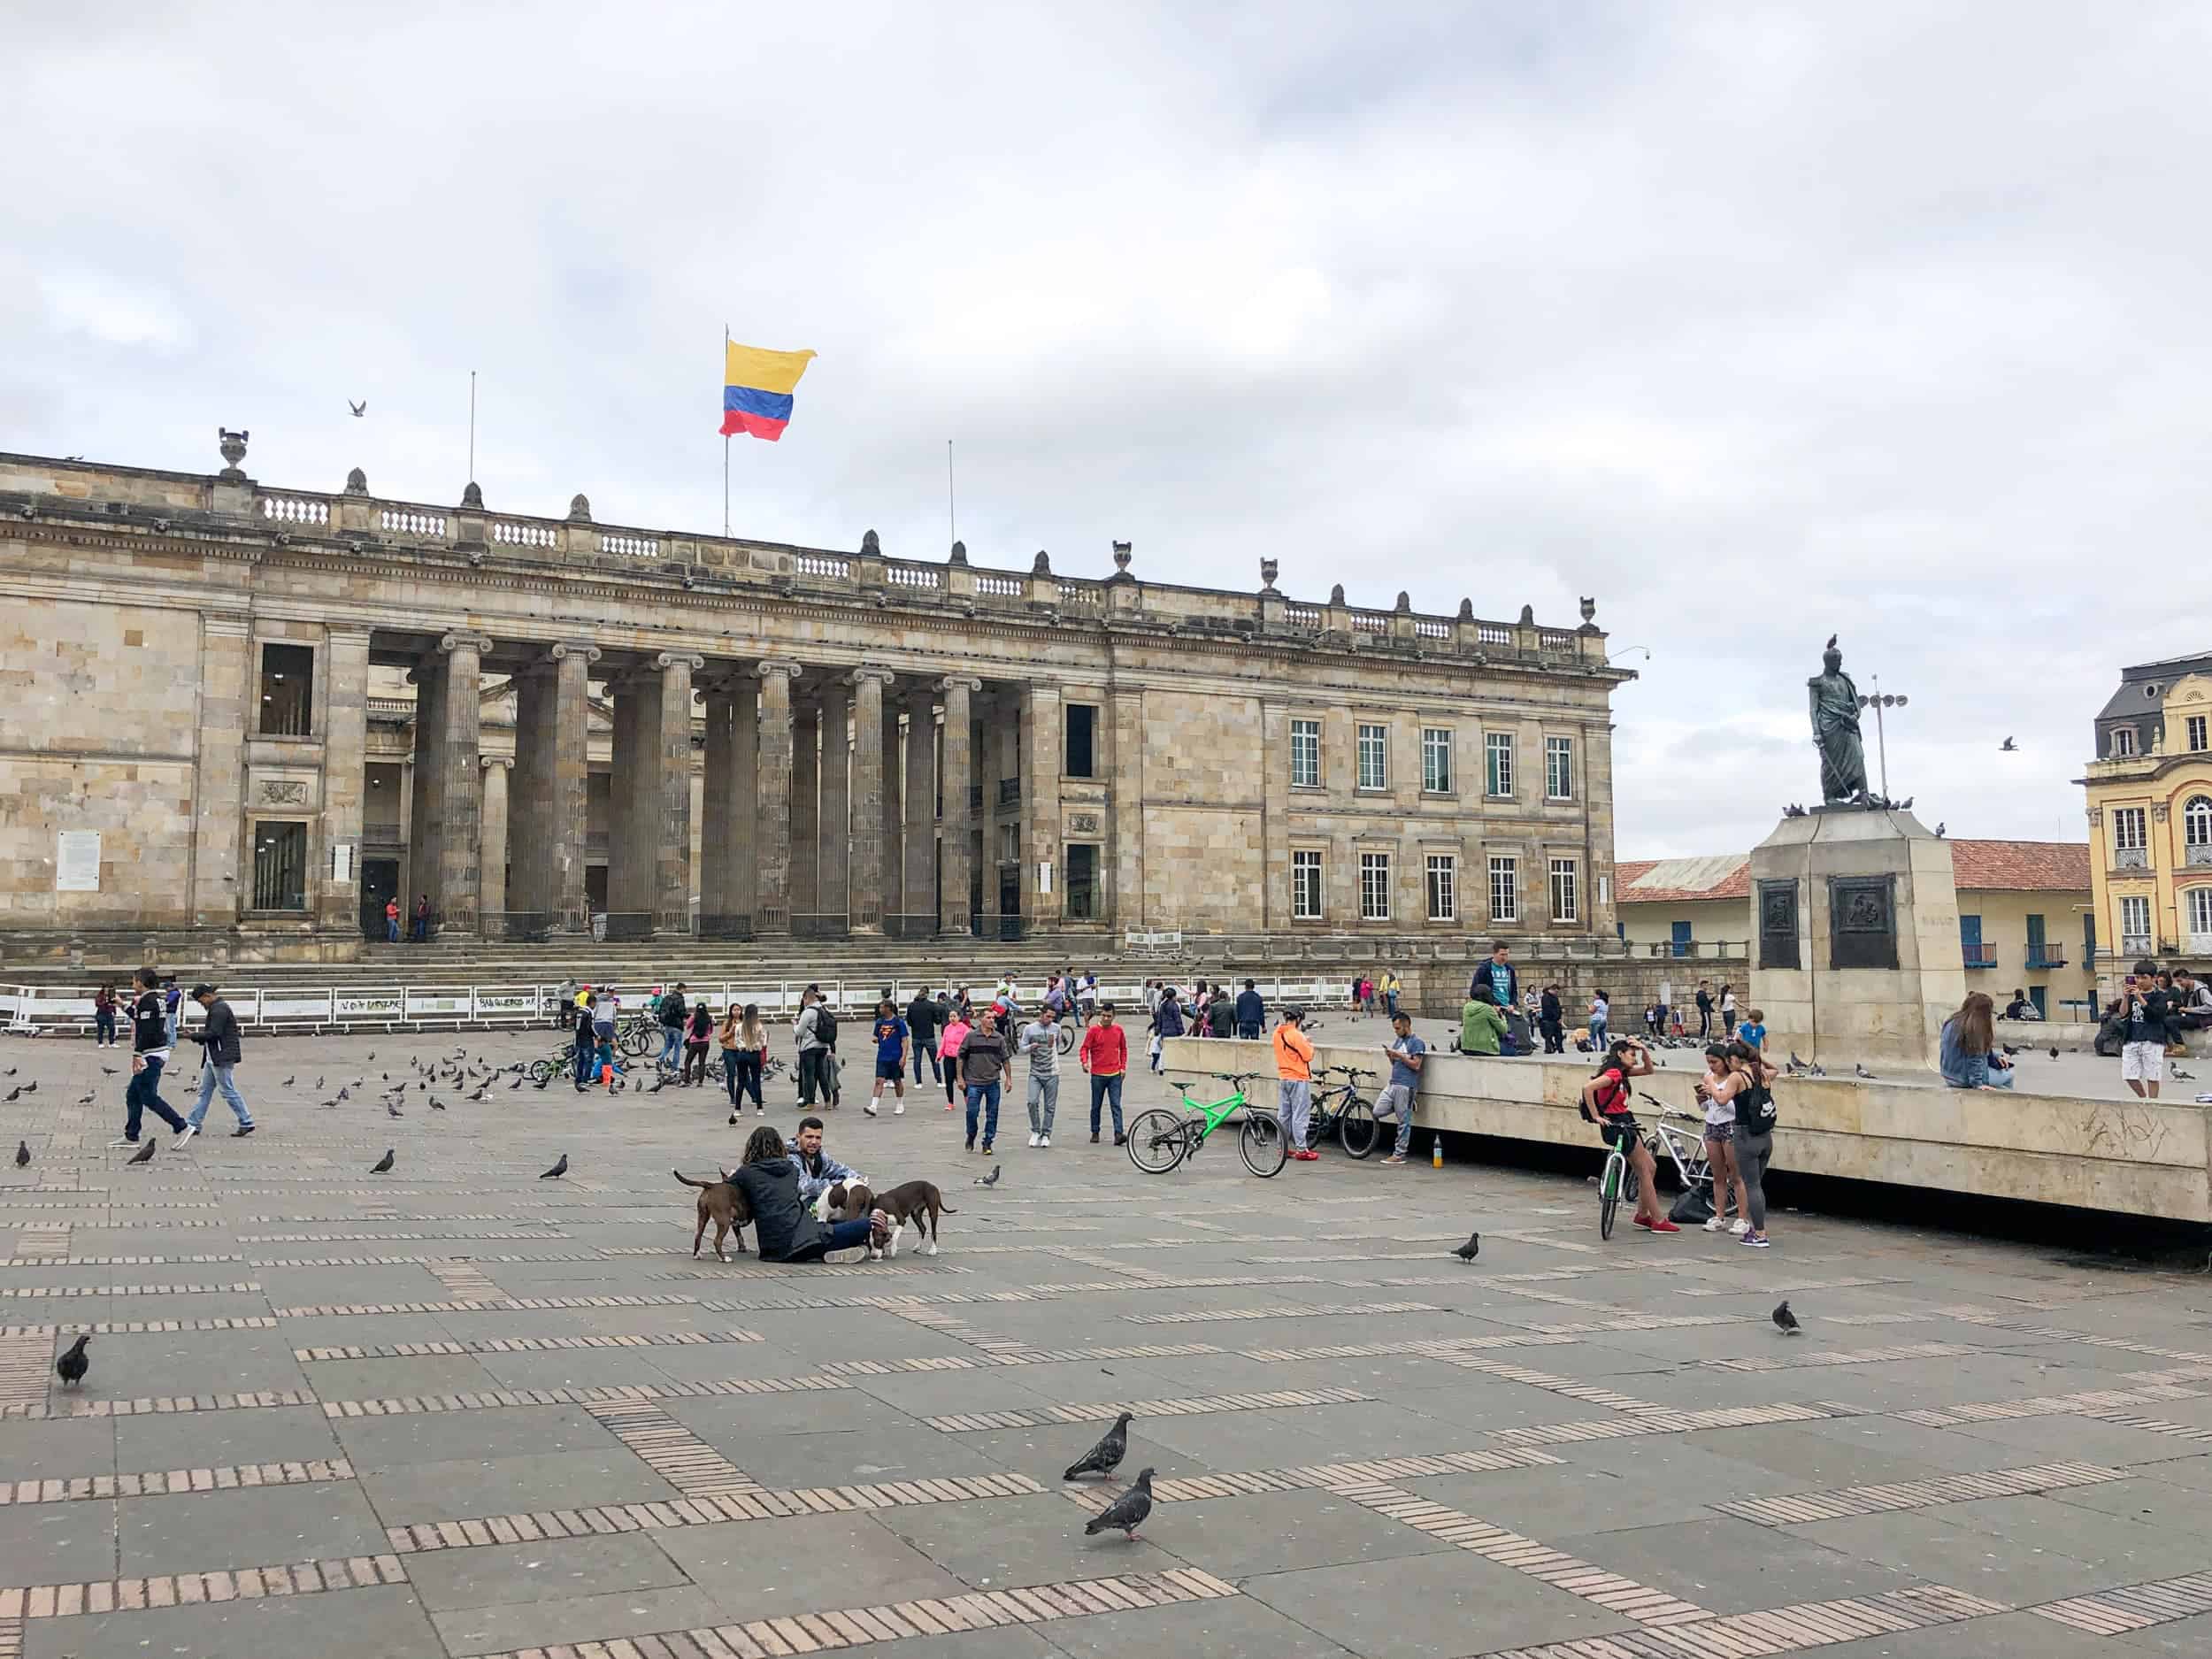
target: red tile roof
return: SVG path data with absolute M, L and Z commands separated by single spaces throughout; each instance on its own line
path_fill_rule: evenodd
M 2091 885 L 2087 843 L 1959 839 L 1951 841 L 1955 887 L 1962 890 L 2014 890 L 2088 892 Z M 1675 903 L 1747 898 L 1749 891 L 1748 860 L 1701 859 L 1617 861 L 1615 868 L 1620 903 Z M 1666 884 L 1636 885 L 1658 870 Z M 1709 879 L 1700 885 L 1678 885 L 1700 874 Z

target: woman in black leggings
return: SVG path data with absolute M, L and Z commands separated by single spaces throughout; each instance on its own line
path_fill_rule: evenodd
M 1763 1176 L 1771 1160 L 1776 1110 L 1770 1087 L 1780 1071 L 1748 1044 L 1740 1040 L 1726 1045 L 1727 1073 L 1716 1080 L 1708 1091 L 1715 1101 L 1732 1104 L 1736 1116 L 1732 1141 L 1740 1188 L 1746 1200 L 1747 1229 L 1739 1242 L 1749 1248 L 1768 1248 Z

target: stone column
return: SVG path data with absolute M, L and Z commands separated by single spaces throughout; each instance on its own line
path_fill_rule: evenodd
M 1110 695 L 1110 706 L 1111 764 L 1109 810 L 1112 926 L 1125 932 L 1146 930 L 1148 922 L 1144 884 L 1144 790 L 1145 695 L 1142 689 L 1117 687 Z
M 818 937 L 820 902 L 819 796 L 820 793 L 822 720 L 819 706 L 810 703 L 793 710 L 792 762 L 788 811 L 789 838 L 788 880 L 790 929 L 795 933 Z
M 510 774 L 514 763 L 509 757 L 480 756 L 481 784 L 478 867 L 480 914 L 487 936 L 506 936 Z
M 821 694 L 818 840 L 819 850 L 818 908 L 829 929 L 838 935 L 849 931 L 852 918 L 848 871 L 852 833 L 850 818 L 852 687 L 849 679 L 837 679 L 826 684 Z
M 659 695 L 651 717 L 657 759 L 657 779 L 643 809 L 652 816 L 648 833 L 653 837 L 656 854 L 655 932 L 685 933 L 691 932 L 691 859 L 693 674 L 705 663 L 703 657 L 680 653 L 660 653 L 652 660 L 659 680 Z
M 609 806 L 607 905 L 610 932 L 634 937 L 649 930 L 657 900 L 658 859 L 641 804 L 657 786 L 659 675 L 641 668 L 612 683 L 612 755 Z
M 900 700 L 887 683 L 883 702 L 881 726 L 882 785 L 881 819 L 882 870 L 880 902 L 883 931 L 888 934 L 895 930 L 895 918 L 904 911 L 902 898 L 904 868 L 901 849 L 903 816 L 901 807 L 901 780 L 902 754 L 900 737 Z
M 970 909 L 972 816 L 969 804 L 972 772 L 973 742 L 971 703 L 972 694 L 980 689 L 979 679 L 953 675 L 940 683 L 944 700 L 940 932 L 962 938 L 972 935 Z
M 403 937 L 411 940 L 415 902 L 419 895 L 428 895 L 435 883 L 437 852 L 433 828 L 436 797 L 442 782 L 443 707 L 447 680 L 445 662 L 434 654 L 418 662 L 406 676 L 415 688 L 411 787 L 405 882 L 402 896 Z
M 884 689 L 894 675 L 886 671 L 862 667 L 851 675 L 854 695 L 850 785 L 850 879 L 848 910 L 851 932 L 873 935 L 883 933 L 885 873 L 895 855 L 895 841 L 887 852 L 884 836 L 887 760 L 896 746 L 887 749 L 884 741 L 886 703 Z
M 751 681 L 704 680 L 703 784 L 701 808 L 700 928 L 703 936 L 727 934 L 736 908 L 730 900 L 733 872 L 730 857 L 731 822 L 741 810 L 733 800 L 732 785 L 734 768 L 735 705 L 740 695 L 751 695 Z
M 935 886 L 937 867 L 935 775 L 936 726 L 933 693 L 926 688 L 910 693 L 906 699 L 907 726 L 904 767 L 904 837 L 901 936 L 909 939 L 926 938 L 936 930 Z
M 471 934 L 477 931 L 479 913 L 479 851 L 481 780 L 480 769 L 481 655 L 492 644 L 488 637 L 465 631 L 444 634 L 438 646 L 447 659 L 440 710 L 442 740 L 439 746 L 442 774 L 434 800 L 434 884 L 429 890 L 440 933 Z
M 245 813 L 245 745 L 250 711 L 256 709 L 250 619 L 247 616 L 205 614 L 202 618 L 200 678 L 192 810 L 195 826 L 189 903 L 193 926 L 233 927 L 251 902 L 251 867 L 242 864 L 242 850 L 249 842 Z
M 725 856 L 730 869 L 726 892 L 734 915 L 754 918 L 751 925 L 757 928 L 757 859 L 761 844 L 757 827 L 766 810 L 761 800 L 758 766 L 760 682 L 749 675 L 737 681 L 733 695 L 729 793 L 735 807 L 728 815 Z M 788 763 L 787 756 L 783 785 L 787 796 Z M 778 810 L 787 813 L 787 801 Z
M 791 932 L 792 831 L 795 758 L 791 684 L 800 671 L 796 663 L 762 661 L 754 671 L 759 680 L 756 729 L 754 855 L 751 864 L 751 911 L 756 935 L 787 934 Z
M 1018 773 L 1021 780 L 1021 886 L 1024 929 L 1030 932 L 1056 928 L 1063 914 L 1065 875 L 1062 840 L 1060 783 L 1064 757 L 1064 703 L 1058 685 L 1031 680 L 1023 688 L 1020 705 Z
M 514 677 L 517 702 L 517 747 L 510 836 L 513 879 L 509 902 L 515 909 L 543 914 L 553 932 L 579 933 L 585 927 L 585 878 L 588 841 L 588 685 L 590 666 L 601 655 L 597 648 L 578 641 L 554 644 L 542 659 Z
M 320 927 L 351 933 L 360 929 L 360 860 L 365 823 L 366 710 L 370 629 L 334 626 L 326 629 L 325 695 L 326 716 L 323 803 L 322 865 L 318 874 L 317 918 Z M 349 874 L 343 884 L 333 880 L 334 853 L 342 847 Z

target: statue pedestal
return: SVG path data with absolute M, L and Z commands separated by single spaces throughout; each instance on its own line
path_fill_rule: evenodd
M 1934 1067 L 1941 1028 L 1966 995 L 1951 849 L 1905 810 L 1832 808 L 1783 821 L 1751 854 L 1751 1005 L 1763 1010 L 1769 1032 L 1765 1052 L 1778 1061 L 1793 1052 L 1832 1071 L 1852 1064 Z

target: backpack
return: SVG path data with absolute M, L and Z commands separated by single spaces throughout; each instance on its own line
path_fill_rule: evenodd
M 834 1049 L 836 1046 L 837 1020 L 826 1002 L 818 1002 L 815 1005 L 817 1011 L 817 1033 L 829 1048 Z
M 1770 1133 L 1777 1123 L 1778 1107 L 1770 1090 L 1754 1077 L 1733 1098 L 1737 1125 L 1740 1131 L 1747 1134 L 1757 1135 Z
M 1596 1075 L 1601 1080 L 1610 1073 L 1617 1079 L 1613 1093 L 1609 1097 L 1609 1104 L 1601 1107 L 1600 1115 L 1594 1116 L 1587 1102 L 1578 1102 L 1579 1113 L 1585 1122 L 1598 1124 L 1625 1112 L 1626 1108 L 1621 1105 L 1617 1110 L 1612 1109 L 1626 1099 L 1629 1094 L 1628 1082 L 1609 1066 Z

